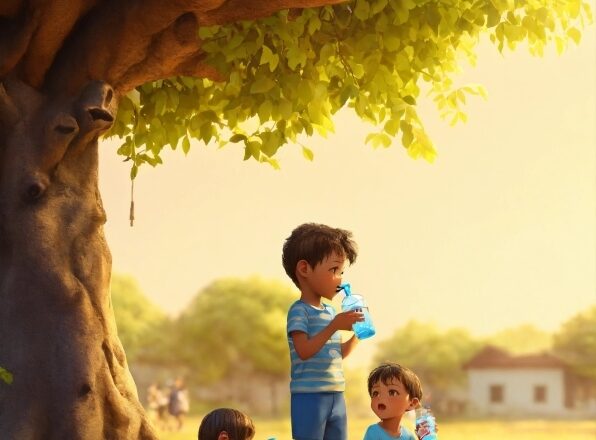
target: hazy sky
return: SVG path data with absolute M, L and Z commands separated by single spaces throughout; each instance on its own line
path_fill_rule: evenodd
M 452 127 L 440 120 L 431 104 L 421 104 L 426 126 L 440 154 L 434 164 L 410 159 L 397 140 L 390 149 L 374 150 L 363 141 L 370 128 L 346 111 L 336 119 L 336 134 L 325 139 L 319 137 L 306 141 L 316 154 L 313 163 L 303 159 L 299 148 L 288 146 L 280 150 L 281 172 L 253 161 L 242 162 L 243 152 L 237 144 L 220 149 L 195 143 L 186 159 L 181 152 L 167 155 L 163 167 L 141 169 L 135 184 L 136 223 L 132 229 L 127 221 L 130 198 L 129 167 L 116 154 L 116 141 L 104 141 L 101 148 L 100 185 L 108 218 L 106 233 L 112 251 L 114 272 L 133 275 L 149 298 L 170 313 L 180 312 L 200 289 L 219 277 L 259 275 L 287 280 L 280 263 L 281 244 L 295 226 L 311 220 L 352 230 L 361 250 L 357 262 L 346 271 L 345 280 L 368 299 L 380 341 L 411 319 L 433 322 L 442 327 L 464 327 L 482 335 L 527 322 L 551 331 L 575 314 L 596 303 L 596 96 L 595 92 L 596 38 L 592 25 L 578 47 L 574 45 L 560 57 L 549 50 L 544 58 L 532 58 L 525 49 L 503 55 L 488 44 L 480 46 L 477 68 L 466 67 L 460 83 L 481 83 L 487 88 L 489 100 L 472 99 L 467 106 L 469 122 Z

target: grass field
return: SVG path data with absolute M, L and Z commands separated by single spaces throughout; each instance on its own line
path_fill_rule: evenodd
M 499 421 L 492 420 L 488 421 L 439 421 L 439 440 L 585 440 L 596 440 L 596 421 L 556 421 L 534 420 Z M 278 440 L 291 440 L 289 419 L 269 420 L 255 418 L 256 433 L 255 440 L 266 440 L 274 436 Z M 189 440 L 197 438 L 197 432 L 201 417 L 197 416 L 187 418 L 181 431 L 177 432 L 159 431 L 160 440 Z M 371 418 L 350 420 L 350 440 L 361 440 L 366 427 L 375 421 Z

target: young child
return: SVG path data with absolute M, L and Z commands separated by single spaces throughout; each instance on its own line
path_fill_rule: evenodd
M 293 440 L 347 440 L 347 420 L 344 396 L 345 382 L 343 374 L 342 361 L 355 347 L 358 339 L 354 336 L 342 343 L 339 330 L 351 330 L 353 323 L 364 320 L 362 312 L 353 311 L 336 314 L 332 306 L 323 303 L 321 299 L 331 300 L 337 294 L 347 262 L 353 263 L 358 253 L 350 232 L 320 224 L 309 223 L 298 226 L 284 242 L 282 260 L 285 271 L 302 293 L 299 300 L 290 307 L 287 319 L 287 331 L 291 362 L 291 420 Z
M 422 396 L 422 389 L 420 381 L 416 374 L 407 368 L 395 363 L 384 363 L 373 370 L 368 377 L 368 391 L 371 398 L 371 408 L 381 421 L 368 427 L 363 440 L 417 440 L 416 436 L 400 424 L 402 417 L 406 411 L 412 410 L 419 406 Z
M 252 420 L 245 414 L 235 409 L 227 408 L 220 408 L 212 411 L 203 418 L 200 425 L 198 433 L 198 440 L 252 440 L 255 434 L 255 428 Z

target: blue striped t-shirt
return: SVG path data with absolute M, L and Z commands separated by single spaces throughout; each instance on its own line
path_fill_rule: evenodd
M 310 339 L 321 331 L 335 318 L 335 312 L 332 306 L 324 304 L 321 310 L 298 299 L 289 309 L 287 320 L 287 332 L 291 361 L 291 374 L 290 389 L 291 393 L 343 392 L 345 388 L 345 382 L 342 365 L 341 342 L 340 332 L 335 332 L 322 348 L 313 356 L 306 360 L 301 360 L 295 350 L 293 341 L 290 335 L 294 330 L 306 333 Z

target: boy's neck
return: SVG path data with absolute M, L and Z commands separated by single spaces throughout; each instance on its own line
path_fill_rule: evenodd
M 310 305 L 315 307 L 320 308 L 322 307 L 321 296 L 315 294 L 315 293 L 307 291 L 301 291 L 301 293 L 300 300 Z
M 395 417 L 381 420 L 378 424 L 390 435 L 394 437 L 400 436 L 401 432 L 400 428 L 401 416 Z

